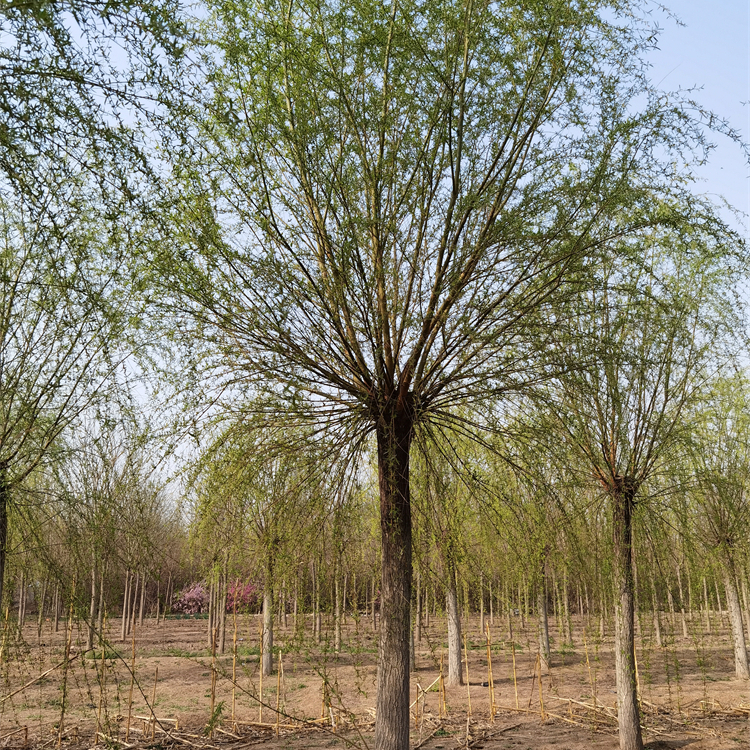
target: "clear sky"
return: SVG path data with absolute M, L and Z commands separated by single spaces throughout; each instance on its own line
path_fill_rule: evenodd
M 728 119 L 734 128 L 740 131 L 746 143 L 750 143 L 750 26 L 750 0 L 665 0 L 666 6 L 686 24 L 681 27 L 653 2 L 652 9 L 653 17 L 663 29 L 659 49 L 652 57 L 652 79 L 661 89 L 671 90 L 681 87 L 701 86 L 703 90 L 696 92 L 693 98 L 719 115 Z M 698 187 L 703 192 L 722 195 L 733 205 L 750 216 L 750 170 L 739 147 L 723 138 L 716 136 L 717 148 L 708 164 L 699 174 L 707 181 Z M 750 237 L 750 226 L 747 217 L 744 221 L 745 235 Z

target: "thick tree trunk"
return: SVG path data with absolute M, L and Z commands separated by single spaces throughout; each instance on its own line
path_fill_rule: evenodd
M 459 613 L 456 579 L 455 573 L 451 570 L 448 576 L 448 584 L 446 588 L 446 607 L 448 638 L 448 674 L 446 682 L 449 686 L 463 685 L 463 675 L 461 665 L 461 625 Z
M 741 679 L 750 679 L 750 672 L 748 665 L 748 656 L 744 630 L 742 613 L 735 578 L 731 570 L 726 570 L 724 578 L 724 582 L 731 626 L 734 649 L 736 676 Z
M 380 415 L 376 426 L 381 522 L 381 558 L 380 633 L 374 746 L 376 750 L 408 750 L 410 722 L 409 701 L 409 649 L 411 617 L 412 553 L 412 534 L 409 477 L 409 455 L 413 432 L 413 417 L 410 406 L 399 398 L 397 403 Z
M 634 612 L 634 593 L 632 539 L 632 522 L 633 496 L 620 491 L 610 494 L 613 505 L 613 535 L 615 602 L 615 659 L 620 750 L 643 750 L 635 675 Z

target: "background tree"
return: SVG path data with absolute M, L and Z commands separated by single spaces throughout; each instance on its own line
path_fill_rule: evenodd
M 707 390 L 704 403 L 695 414 L 693 439 L 690 444 L 689 454 L 697 485 L 695 493 L 699 514 L 697 521 L 708 552 L 718 560 L 723 576 L 734 644 L 735 671 L 738 678 L 750 679 L 747 650 L 737 581 L 750 524 L 750 396 L 747 378 L 739 372 L 733 376 L 716 379 Z
M 611 510 L 613 567 L 615 598 L 615 648 L 620 744 L 622 750 L 643 750 L 636 692 L 634 642 L 633 514 L 638 501 L 648 495 L 647 483 L 663 472 L 667 477 L 670 458 L 687 435 L 685 414 L 703 387 L 722 350 L 721 341 L 728 331 L 738 330 L 731 308 L 732 255 L 739 242 L 706 210 L 681 213 L 662 205 L 660 209 L 673 211 L 674 229 L 646 230 L 641 234 L 603 252 L 588 293 L 580 295 L 567 312 L 569 337 L 561 338 L 558 352 L 567 366 L 551 411 L 559 434 L 578 455 L 582 472 L 599 485 Z

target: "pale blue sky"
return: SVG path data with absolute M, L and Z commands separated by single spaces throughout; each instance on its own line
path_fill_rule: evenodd
M 750 18 L 750 0 L 666 0 L 666 5 L 686 24 L 681 28 L 653 3 L 653 16 L 663 29 L 658 51 L 652 57 L 652 79 L 661 88 L 671 90 L 679 87 L 702 86 L 703 90 L 695 94 L 694 98 L 721 116 L 728 118 L 732 125 L 741 132 L 745 141 L 750 144 Z M 706 182 L 698 188 L 708 193 L 721 194 L 736 207 L 750 215 L 750 171 L 739 148 L 725 139 L 716 137 L 717 147 L 708 166 L 700 172 Z M 748 220 L 744 221 L 746 236 L 750 235 Z

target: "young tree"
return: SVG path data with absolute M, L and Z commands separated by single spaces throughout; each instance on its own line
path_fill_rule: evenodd
M 590 292 L 580 296 L 567 311 L 566 336 L 561 336 L 557 353 L 567 366 L 550 413 L 557 427 L 553 434 L 577 454 L 581 472 L 600 486 L 611 512 L 615 610 L 615 657 L 620 743 L 621 750 L 643 750 L 636 692 L 634 642 L 633 514 L 638 502 L 646 500 L 648 483 L 661 473 L 669 476 L 670 459 L 686 436 L 685 412 L 696 400 L 721 352 L 721 340 L 735 320 L 731 306 L 732 255 L 741 247 L 709 210 L 680 213 L 673 208 L 674 229 L 648 230 L 604 254 L 594 271 Z
M 642 52 L 654 42 L 653 27 L 638 19 L 638 2 L 436 2 L 281 3 L 274 0 L 211 0 L 200 15 L 206 73 L 191 89 L 196 98 L 178 103 L 175 178 L 178 187 L 171 254 L 159 240 L 157 276 L 177 298 L 174 309 L 189 335 L 208 344 L 204 364 L 267 401 L 261 411 L 270 419 L 298 420 L 332 432 L 355 452 L 371 434 L 377 444 L 382 542 L 381 622 L 375 745 L 380 750 L 405 750 L 409 735 L 409 639 L 412 565 L 409 460 L 415 433 L 430 421 L 464 431 L 480 419 L 455 410 L 484 405 L 536 378 L 533 351 L 555 325 L 549 310 L 558 298 L 574 291 L 573 279 L 590 250 L 633 229 L 627 221 L 610 221 L 624 202 L 637 202 L 644 185 L 658 184 L 666 196 L 681 183 L 671 179 L 668 154 L 681 152 L 680 165 L 703 136 L 680 108 L 655 94 L 643 77 Z
M 23 204 L 12 205 L 14 197 L 0 198 L 0 599 L 2 595 L 8 531 L 8 508 L 24 481 L 49 455 L 66 428 L 113 386 L 113 375 L 127 354 L 122 347 L 130 298 L 121 280 L 122 238 L 119 226 L 105 226 L 101 212 L 87 203 L 86 185 L 67 182 L 46 186 L 47 209 L 27 210 Z
M 742 679 L 750 678 L 747 649 L 737 583 L 744 541 L 750 528 L 750 396 L 748 379 L 738 372 L 734 377 L 720 378 L 713 382 L 705 395 L 704 402 L 694 415 L 694 438 L 689 447 L 689 454 L 697 485 L 695 497 L 699 511 L 697 521 L 701 537 L 718 560 L 724 580 L 733 638 L 736 676 Z

